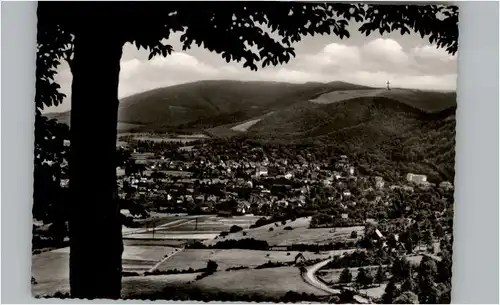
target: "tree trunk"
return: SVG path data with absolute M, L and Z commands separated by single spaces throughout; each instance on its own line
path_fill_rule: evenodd
M 121 282 L 121 257 L 123 250 L 120 213 L 116 196 L 116 172 L 115 161 L 117 128 L 118 88 L 120 65 L 123 44 L 103 21 L 95 20 L 87 20 L 85 25 L 75 31 L 74 49 L 71 116 L 71 148 L 69 168 L 70 172 L 70 192 L 71 192 L 69 229 L 70 237 L 70 275 L 71 297 L 88 299 L 103 298 L 120 298 Z

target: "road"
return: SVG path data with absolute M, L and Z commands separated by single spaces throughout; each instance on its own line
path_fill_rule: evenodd
M 306 268 L 306 273 L 304 277 L 304 280 L 311 285 L 328 293 L 333 294 L 339 294 L 342 292 L 338 289 L 334 289 L 329 287 L 318 279 L 316 276 L 316 272 L 334 259 L 328 259 Z M 370 300 L 367 299 L 358 295 L 354 295 L 353 297 L 358 303 L 365 304 L 371 304 Z
M 180 249 L 179 251 L 175 252 L 170 255 L 166 257 L 165 257 L 156 264 L 151 268 L 147 271 L 149 272 L 153 272 L 155 270 L 162 264 L 172 257 L 183 251 L 185 249 Z
M 316 264 L 308 267 L 306 269 L 307 271 L 304 278 L 309 284 L 318 288 L 331 294 L 340 294 L 341 291 L 337 289 L 333 289 L 329 287 L 319 280 L 315 275 L 317 271 L 329 263 L 333 259 L 327 259 Z
M 177 220 L 160 225 L 156 227 L 151 228 L 145 228 L 134 230 L 123 232 L 122 236 L 126 236 L 136 234 L 147 233 L 159 230 L 160 229 L 170 228 L 179 226 L 188 223 L 193 222 L 193 220 L 191 219 L 179 219 L 181 220 Z

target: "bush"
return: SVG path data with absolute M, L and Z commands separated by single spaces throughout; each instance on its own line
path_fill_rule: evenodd
M 291 303 L 302 302 L 306 301 L 307 302 L 312 302 L 317 303 L 320 301 L 319 297 L 313 294 L 309 294 L 305 293 L 305 292 L 301 294 L 297 292 L 293 291 L 288 291 L 282 299 L 281 301 L 287 303 Z
M 279 262 L 273 262 L 269 261 L 265 263 L 254 268 L 255 269 L 275 268 L 278 267 L 289 266 L 290 264 L 291 263 Z
M 207 263 L 207 268 L 206 266 L 207 271 L 215 272 L 217 270 L 218 266 L 218 265 L 215 261 L 209 260 Z
M 310 224 L 310 228 L 315 228 L 344 227 L 359 226 L 363 226 L 364 222 L 360 220 L 350 218 L 346 219 L 340 218 L 335 218 L 329 215 L 325 214 L 318 214 L 313 216 Z
M 184 248 L 189 249 L 207 249 L 208 247 L 204 244 L 198 241 L 196 241 L 192 243 L 185 246 L 187 247 Z
M 337 269 L 349 267 L 349 268 L 356 267 L 362 267 L 374 265 L 383 265 L 390 264 L 390 257 L 381 257 L 371 252 L 359 251 L 355 251 L 355 252 L 348 254 L 343 255 L 342 257 L 338 256 L 335 256 L 334 259 L 325 266 L 324 269 Z
M 216 249 L 237 249 L 258 250 L 268 250 L 269 246 L 267 242 L 265 241 L 260 240 L 256 240 L 252 238 L 244 238 L 246 239 L 234 240 L 226 240 L 218 242 L 214 245 L 209 248 Z
M 249 267 L 247 266 L 238 266 L 236 267 L 231 267 L 226 269 L 226 271 L 239 270 L 245 269 L 249 269 Z
M 122 271 L 122 277 L 138 276 L 141 275 L 137 272 L 129 271 Z
M 269 231 L 273 231 L 275 230 L 271 227 L 270 226 Z
M 352 274 L 349 269 L 350 268 L 345 268 L 340 275 L 339 279 L 339 283 L 350 283 L 352 280 Z
M 242 232 L 242 235 L 245 236 L 247 235 L 247 232 Z
M 286 225 L 287 221 L 286 223 L 286 220 L 282 220 L 281 223 L 282 225 Z
M 263 218 L 259 218 L 254 224 L 250 226 L 250 229 L 260 227 L 271 223 L 274 222 L 272 219 L 268 219 L 265 217 L 261 217 Z
M 155 269 L 152 271 L 151 272 L 147 271 L 144 274 L 144 276 L 155 275 L 165 275 L 178 274 L 191 273 L 206 272 L 206 268 L 200 269 L 195 270 L 191 268 L 187 269 L 185 269 L 177 270 L 179 269 L 161 270 Z
M 243 230 L 243 228 L 239 226 L 235 225 L 231 226 L 231 227 L 229 231 L 229 233 L 235 233 Z
M 355 238 L 357 238 L 358 234 L 357 235 L 357 231 L 352 231 L 350 237 L 354 239 Z

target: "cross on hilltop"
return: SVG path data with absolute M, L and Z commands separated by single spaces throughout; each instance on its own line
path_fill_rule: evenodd
M 391 90 L 390 86 L 390 82 L 388 80 L 386 84 L 387 84 L 387 90 Z

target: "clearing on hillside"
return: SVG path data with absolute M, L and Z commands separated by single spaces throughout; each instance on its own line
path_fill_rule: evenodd
M 351 240 L 350 235 L 352 231 L 357 231 L 358 235 L 363 234 L 364 230 L 363 226 L 337 228 L 317 228 L 313 229 L 309 228 L 311 217 L 298 218 L 294 221 L 289 221 L 284 225 L 277 221 L 278 227 L 274 223 L 253 229 L 249 229 L 239 232 L 230 234 L 221 240 L 228 240 L 232 239 L 237 240 L 247 238 L 253 238 L 257 240 L 262 240 L 267 241 L 270 246 L 288 246 L 294 244 L 327 244 L 340 241 Z M 213 245 L 222 239 L 218 238 L 216 239 L 203 242 L 208 245 Z M 292 227 L 292 230 L 284 230 L 285 227 Z M 269 228 L 274 228 L 270 232 Z
M 372 89 L 350 90 L 342 90 L 329 92 L 321 95 L 314 99 L 311 99 L 310 102 L 321 104 L 328 104 L 335 103 L 357 98 L 376 97 L 383 97 L 393 99 L 426 112 L 436 112 L 444 110 L 450 107 L 456 106 L 456 93 L 452 92 L 448 92 L 450 93 L 406 89 L 395 88 L 390 90 L 384 89 Z

